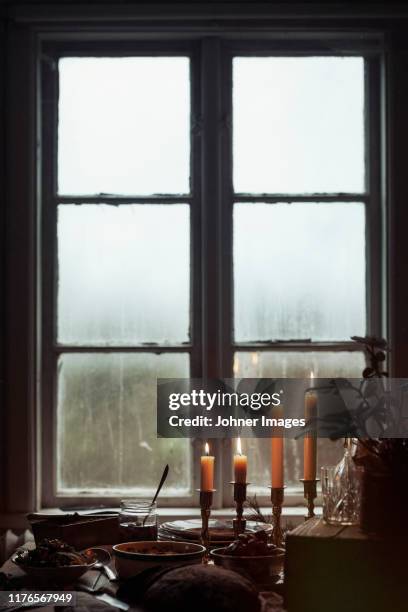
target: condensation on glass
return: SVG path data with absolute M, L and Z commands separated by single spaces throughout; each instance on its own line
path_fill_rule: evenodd
M 189 377 L 189 354 L 143 354 L 115 353 L 93 354 L 63 354 L 58 361 L 57 451 L 57 493 L 75 495 L 81 493 L 121 495 L 125 494 L 150 495 L 156 488 L 165 465 L 169 463 L 171 467 L 168 479 L 161 495 L 188 495 L 192 488 L 192 455 L 190 441 L 185 439 L 156 439 L 156 378 Z
M 234 362 L 234 375 L 238 378 L 273 378 L 277 377 L 294 378 L 307 378 L 312 370 L 316 377 L 360 377 L 365 365 L 365 358 L 362 352 L 342 351 L 335 352 L 321 351 L 300 352 L 296 351 L 259 351 L 249 352 L 241 351 L 235 353 Z M 250 438 L 245 440 L 245 450 L 250 458 L 248 469 L 248 481 L 252 483 L 252 491 L 264 494 L 268 493 L 266 488 L 270 482 L 271 442 L 267 439 Z M 289 493 L 299 488 L 299 479 L 303 477 L 303 440 L 285 439 L 285 482 Z M 343 453 L 342 441 L 335 442 L 320 438 L 318 442 L 318 465 L 336 465 Z
M 181 343 L 189 340 L 190 274 L 189 206 L 184 204 L 164 205 L 152 204 L 112 206 L 106 205 L 63 205 L 58 207 L 58 343 L 66 345 L 135 345 L 144 342 L 164 344 Z
M 364 335 L 366 329 L 365 260 L 365 209 L 363 203 L 329 203 L 266 204 L 262 203 L 234 204 L 234 337 L 237 342 L 254 341 L 308 339 L 319 341 L 349 340 L 351 335 Z
M 86 195 L 103 193 L 137 195 L 184 193 L 190 193 L 190 60 L 185 57 L 68 57 L 59 60 L 58 188 L 59 194 Z
M 233 62 L 233 118 L 234 190 L 240 193 L 362 193 L 365 189 L 364 138 L 364 59 L 360 57 L 236 57 Z

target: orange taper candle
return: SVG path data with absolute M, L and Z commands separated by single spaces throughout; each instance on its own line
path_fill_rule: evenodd
M 282 435 L 283 431 L 283 427 L 276 427 L 274 430 L 275 437 L 272 437 L 271 448 L 271 457 L 272 461 L 271 468 L 271 482 L 272 488 L 284 488 L 284 440 Z M 274 408 L 274 418 L 283 419 L 283 409 L 281 405 Z
M 215 460 L 214 456 L 210 456 L 209 451 L 209 446 L 207 442 L 205 445 L 205 455 L 201 456 L 201 484 L 200 491 L 212 491 L 214 488 L 214 464 Z
M 317 440 L 316 433 L 312 431 L 307 434 L 304 438 L 304 480 L 316 480 L 317 455 Z M 306 392 L 305 397 L 305 417 L 306 425 L 308 425 L 309 421 L 317 416 L 317 395 L 315 391 L 311 390 Z M 313 383 L 313 371 L 311 374 L 311 386 Z

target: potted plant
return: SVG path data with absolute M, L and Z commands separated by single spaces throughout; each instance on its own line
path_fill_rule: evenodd
M 360 525 L 363 531 L 382 535 L 401 534 L 407 531 L 408 525 L 406 519 L 408 496 L 408 489 L 405 485 L 407 481 L 408 471 L 408 438 L 379 437 L 367 439 L 357 438 L 357 447 L 354 459 L 357 464 L 363 467 Z M 362 374 L 368 389 L 370 379 L 388 378 L 388 373 L 382 369 L 388 348 L 386 340 L 372 337 L 352 337 L 353 340 L 363 345 L 368 359 L 368 364 Z M 381 404 L 377 406 L 378 415 L 385 414 L 383 435 L 389 434 L 389 428 L 394 427 L 397 434 L 402 416 L 400 402 L 396 401 L 389 389 L 384 392 Z

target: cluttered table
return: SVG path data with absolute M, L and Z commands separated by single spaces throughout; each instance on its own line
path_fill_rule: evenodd
M 94 526 L 84 530 L 85 537 L 97 559 L 88 558 L 82 574 L 67 581 L 67 575 L 74 567 L 60 567 L 46 570 L 50 579 L 45 584 L 39 571 L 27 570 L 24 564 L 29 557 L 31 565 L 38 560 L 41 549 L 33 543 L 24 546 L 7 561 L 0 570 L 0 591 L 14 593 L 11 603 L 1 599 L 0 611 L 28 608 L 50 609 L 56 607 L 52 599 L 49 603 L 31 599 L 22 603 L 23 594 L 60 591 L 73 596 L 69 601 L 59 601 L 59 606 L 91 611 L 116 608 L 122 610 L 161 610 L 181 612 L 194 607 L 197 612 L 202 609 L 241 612 L 279 612 L 283 611 L 282 582 L 276 574 L 276 567 L 283 568 L 281 555 L 277 554 L 272 563 L 257 563 L 256 559 L 250 559 L 250 571 L 256 570 L 256 579 L 262 569 L 262 579 L 268 581 L 271 577 L 270 584 L 258 584 L 244 576 L 230 570 L 237 567 L 220 566 L 216 558 L 205 554 L 205 550 L 199 543 L 199 521 L 172 521 L 160 526 L 157 540 L 127 544 L 96 546 L 91 540 L 101 538 L 103 533 L 110 539 L 115 538 L 113 518 L 94 519 Z M 56 526 L 56 535 L 63 535 L 72 542 L 76 540 L 77 546 L 52 550 L 52 555 L 59 557 L 77 555 L 77 549 L 83 551 L 80 519 L 76 527 L 61 524 Z M 240 546 L 258 551 L 266 546 L 266 532 L 271 526 L 256 525 L 249 520 L 246 535 L 241 537 Z M 213 539 L 212 549 L 216 551 L 222 545 L 234 542 L 231 522 L 214 520 L 209 523 Z M 44 525 L 38 525 L 34 530 L 37 541 L 44 542 Z M 100 521 L 105 523 L 105 529 L 96 534 L 95 525 Z M 62 540 L 46 540 L 51 547 Z M 156 562 L 145 561 L 153 555 Z M 135 551 L 138 558 L 136 565 L 133 558 Z M 214 596 L 217 600 L 217 607 L 213 606 Z M 47 559 L 51 552 L 46 550 Z M 109 524 L 113 530 L 109 534 Z
M 156 540 L 92 547 L 93 552 L 98 550 L 98 562 L 85 567 L 81 576 L 60 585 L 52 584 L 44 585 L 37 575 L 28 572 L 11 557 L 0 570 L 0 612 L 39 607 L 34 601 L 24 606 L 14 598 L 12 606 L 5 604 L 4 593 L 8 591 L 15 595 L 56 590 L 73 595 L 74 599 L 63 607 L 93 611 L 115 609 L 145 612 L 176 611 L 257 612 L 324 612 L 329 600 L 331 612 L 355 609 L 355 602 L 363 598 L 366 606 L 360 609 L 406 611 L 405 544 L 399 547 L 396 541 L 366 536 L 358 526 L 333 526 L 314 516 L 286 534 L 284 560 L 284 582 L 275 575 L 277 564 L 282 562 L 280 554 L 265 556 L 261 555 L 270 526 L 248 523 L 245 534 L 228 544 L 239 553 L 225 556 L 223 565 L 217 565 L 217 552 L 231 528 L 227 521 L 212 519 L 209 525 L 213 538 L 208 556 L 197 542 L 198 521 L 172 521 L 160 525 Z M 23 547 L 22 557 L 38 549 L 33 543 Z M 86 519 L 88 539 L 97 535 Z M 52 610 L 55 606 L 51 600 L 50 605 L 42 604 L 41 609 Z M 72 568 L 58 567 L 64 577 Z M 332 597 L 341 588 L 341 599 Z M 99 540 L 105 532 L 99 531 Z
M 144 610 L 136 604 L 129 604 L 119 599 L 118 592 L 121 586 L 121 582 L 110 582 L 102 572 L 97 570 L 90 570 L 70 588 L 75 597 L 75 603 L 67 606 L 71 609 L 81 609 L 81 612 L 100 612 L 114 608 L 121 610 Z M 32 592 L 40 589 L 38 585 L 30 583 L 24 576 L 23 572 L 9 559 L 1 568 L 0 573 L 7 575 L 9 579 L 7 583 L 3 581 L 1 588 L 9 590 L 15 590 L 21 593 L 27 591 Z M 272 592 L 262 592 L 260 596 L 260 603 L 262 612 L 281 612 L 283 608 L 282 596 Z M 52 603 L 48 605 L 41 605 L 41 610 L 45 612 L 58 612 L 62 607 L 55 607 Z M 22 605 L 11 606 L 3 604 L 0 609 L 9 612 L 13 610 L 22 609 Z M 40 609 L 38 606 L 32 605 L 30 609 Z M 254 612 L 249 608 L 247 612 Z

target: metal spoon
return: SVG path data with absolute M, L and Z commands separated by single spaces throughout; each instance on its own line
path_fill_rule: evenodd
M 155 502 L 157 498 L 164 483 L 167 478 L 169 470 L 169 465 L 167 464 L 164 469 L 162 476 L 155 494 L 151 503 L 152 506 Z M 143 522 L 143 526 L 144 526 L 148 516 L 147 514 L 144 518 Z
M 87 550 L 93 551 L 92 552 L 98 561 L 94 566 L 95 569 L 99 569 L 103 571 L 109 580 L 112 581 L 117 579 L 117 575 L 115 571 L 109 566 L 111 560 L 111 556 L 109 552 L 102 548 L 97 547 L 93 547 Z

